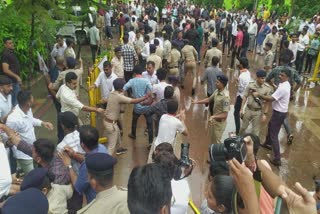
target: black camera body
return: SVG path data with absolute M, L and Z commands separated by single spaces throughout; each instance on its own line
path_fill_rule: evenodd
M 188 143 L 182 143 L 181 146 L 181 154 L 180 161 L 181 165 L 186 166 L 190 166 L 192 163 L 190 159 L 189 158 L 189 152 L 190 144 Z
M 211 162 L 216 161 L 225 161 L 230 160 L 234 158 L 238 160 L 240 163 L 244 162 L 246 158 L 247 152 L 246 146 L 244 142 L 243 137 L 237 136 L 236 137 L 232 137 L 225 139 L 223 144 L 211 144 L 209 147 L 209 154 L 210 160 Z

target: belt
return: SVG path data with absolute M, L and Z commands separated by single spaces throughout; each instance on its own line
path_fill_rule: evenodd
M 172 69 L 179 68 L 179 66 L 172 66 L 174 67 L 169 67 L 169 69 Z
M 254 111 L 261 111 L 263 109 L 259 108 L 255 108 L 248 106 L 247 106 L 249 110 Z
M 107 122 L 112 123 L 114 124 L 117 123 L 117 120 L 112 120 L 106 117 L 103 119 Z

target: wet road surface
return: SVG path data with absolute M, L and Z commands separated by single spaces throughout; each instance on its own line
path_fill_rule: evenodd
M 286 131 L 282 128 L 279 135 L 281 147 L 282 159 L 282 166 L 278 168 L 272 166 L 273 170 L 277 173 L 291 186 L 294 182 L 298 181 L 309 190 L 313 190 L 313 185 L 312 176 L 317 175 L 320 179 L 320 149 L 319 145 L 320 139 L 320 86 L 310 89 L 305 84 L 297 93 L 295 99 L 290 103 L 289 112 L 289 122 L 293 131 L 294 137 L 293 145 L 287 146 Z M 186 80 L 185 89 L 181 90 L 181 102 L 186 110 L 186 125 L 190 135 L 182 141 L 191 143 L 190 150 L 190 157 L 196 161 L 196 166 L 189 178 L 189 182 L 193 199 L 198 208 L 204 198 L 203 194 L 208 173 L 208 147 L 210 144 L 207 127 L 208 112 L 203 105 L 191 105 L 191 99 L 201 99 L 206 97 L 205 86 L 200 84 L 200 76 L 204 70 L 202 63 L 198 68 L 198 78 L 196 95 L 191 98 L 191 84 L 192 86 L 191 74 L 187 74 Z M 129 175 L 133 167 L 146 163 L 148 153 L 147 146 L 147 136 L 143 134 L 146 125 L 144 117 L 140 117 L 138 122 L 137 137 L 135 141 L 127 137 L 131 129 L 131 122 L 132 106 L 128 106 L 124 115 L 124 125 L 123 146 L 129 149 L 127 153 L 118 157 L 118 163 L 116 166 L 114 183 L 121 186 L 126 186 Z M 41 116 L 41 120 L 48 120 L 56 123 L 56 112 L 52 103 L 44 89 L 44 80 L 39 80 L 32 89 L 34 96 L 39 103 L 43 103 L 40 107 L 38 106 L 34 116 Z M 229 88 L 231 99 L 231 109 L 228 115 L 227 123 L 227 127 L 223 135 L 223 139 L 227 137 L 229 132 L 235 132 L 233 112 L 233 107 L 236 92 L 235 81 L 237 71 L 231 71 L 226 68 L 230 63 L 230 59 L 225 54 L 223 57 L 223 71 L 229 78 Z M 253 78 L 256 70 L 262 67 L 263 56 L 254 56 L 249 51 L 248 56 L 250 63 L 250 70 Z M 50 132 L 42 128 L 36 128 L 37 137 L 46 137 L 56 141 L 56 130 Z M 90 61 L 90 51 L 88 47 L 82 48 L 82 56 L 84 56 L 84 61 Z M 259 158 L 267 159 L 267 154 L 271 152 L 261 148 L 258 154 Z M 88 103 L 86 90 L 82 89 L 80 98 L 83 103 Z M 265 122 L 260 139 L 264 139 L 267 127 Z M 88 122 L 88 113 L 81 113 L 80 117 Z M 86 76 L 82 81 L 86 83 Z

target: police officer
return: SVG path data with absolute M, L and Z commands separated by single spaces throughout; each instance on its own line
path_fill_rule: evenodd
M 205 68 L 212 66 L 212 58 L 215 56 L 219 58 L 219 64 L 221 68 L 222 62 L 222 54 L 221 49 L 220 51 L 217 47 L 219 43 L 219 40 L 218 40 L 214 38 L 213 40 L 212 38 L 212 48 L 210 49 L 206 52 L 204 60 L 204 64 Z
M 167 60 L 168 60 L 169 75 L 179 76 L 179 63 L 181 59 L 181 55 L 179 50 L 177 49 L 179 48 L 177 42 L 173 41 L 172 42 L 172 48 L 169 56 Z
M 255 73 L 257 78 L 255 82 L 250 82 L 246 88 L 244 94 L 240 111 L 240 113 L 242 120 L 242 125 L 239 132 L 240 135 L 243 135 L 251 121 L 252 127 L 252 131 L 251 133 L 257 136 L 260 134 L 261 122 L 265 122 L 267 118 L 266 119 L 267 112 L 268 114 L 269 105 L 264 105 L 263 101 L 257 98 L 254 98 L 251 92 L 255 91 L 263 95 L 270 95 L 273 91 L 271 86 L 265 82 L 266 72 L 263 70 L 259 70 Z M 244 108 L 245 104 L 247 104 L 246 108 L 244 113 Z
M 226 86 L 228 82 L 228 78 L 223 74 L 219 74 L 218 76 L 217 74 L 216 88 L 217 88 L 212 95 L 208 98 L 198 101 L 192 101 L 192 103 L 197 104 L 205 104 L 213 101 L 214 103 L 213 110 L 213 114 L 210 118 L 209 120 L 211 127 L 211 143 L 221 143 L 221 138 L 226 126 L 226 121 L 230 107 L 230 99 L 229 92 L 226 88 Z
M 112 214 L 124 214 L 129 213 L 127 205 L 127 191 L 120 190 L 116 186 L 112 186 L 113 175 L 114 171 L 114 166 L 117 162 L 115 158 L 105 153 L 96 153 L 86 156 L 85 162 L 88 172 L 88 179 L 90 184 L 97 193 L 96 198 L 76 213 L 81 214 L 89 214 L 104 213 L 106 212 Z
M 193 75 L 192 93 L 192 97 L 195 93 L 196 81 L 196 65 L 198 54 L 195 48 L 191 45 L 190 44 L 189 40 L 185 40 L 185 45 L 182 49 L 181 51 L 182 53 L 182 60 L 184 63 L 184 71 L 186 71 L 182 74 L 181 79 L 182 86 L 184 86 L 185 73 L 186 73 L 189 71 L 191 71 Z

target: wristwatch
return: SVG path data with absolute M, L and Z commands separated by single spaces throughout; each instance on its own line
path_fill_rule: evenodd
M 72 169 L 72 165 L 68 165 L 67 167 L 69 170 Z

